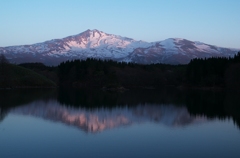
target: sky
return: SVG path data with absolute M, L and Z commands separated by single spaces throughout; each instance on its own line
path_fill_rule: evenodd
M 240 0 L 0 0 L 0 47 L 16 45 L 32 44 L 65 37 L 78 34 L 88 29 L 97 29 L 106 33 L 118 35 L 144 41 L 151 42 L 160 41 L 169 38 L 182 38 L 194 41 L 199 41 L 218 46 L 234 48 L 240 48 Z

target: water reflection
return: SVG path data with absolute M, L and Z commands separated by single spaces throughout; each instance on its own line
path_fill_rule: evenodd
M 1 92 L 0 97 L 1 101 L 0 112 L 0 122 L 9 113 L 21 115 L 27 115 L 41 118 L 46 120 L 58 122 L 78 128 L 84 131 L 93 133 L 103 131 L 107 129 L 133 125 L 141 123 L 152 122 L 169 127 L 184 127 L 210 121 L 214 119 L 221 119 L 232 118 L 235 123 L 239 126 L 240 119 L 239 116 L 240 112 L 238 95 L 232 95 L 232 93 L 220 92 L 198 91 L 186 91 L 165 89 L 161 91 L 145 90 L 128 91 L 124 93 L 110 93 L 97 90 L 69 90 L 63 89 L 58 91 L 54 90 L 47 91 L 43 90 L 43 91 L 32 92 L 28 90 L 20 91 L 9 91 Z
M 153 122 L 171 127 L 181 127 L 200 123 L 201 122 L 206 122 L 206 119 L 204 117 L 200 117 L 190 116 L 187 109 L 184 107 L 178 107 L 171 105 L 151 105 L 147 104 L 143 105 L 139 105 L 132 107 L 116 107 L 112 109 L 100 108 L 95 109 L 91 110 L 84 108 L 74 108 L 62 106 L 56 101 L 52 101 L 46 102 L 38 101 L 25 106 L 18 107 L 11 110 L 10 113 L 25 115 L 28 115 L 45 119 L 47 120 L 59 122 L 79 128 L 87 132 L 99 132 L 104 130 L 123 126 L 130 125 L 138 123 Z

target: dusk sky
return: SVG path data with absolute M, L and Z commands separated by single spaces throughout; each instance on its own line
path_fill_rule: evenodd
M 78 34 L 88 29 L 97 29 L 107 33 L 119 35 L 132 38 L 138 40 L 142 40 L 150 42 L 159 41 L 169 38 L 183 38 L 194 41 L 200 41 L 209 44 L 225 47 L 240 48 L 240 15 L 239 11 L 240 5 L 240 0 L 120 0 L 118 1 L 110 0 L 24 0 L 0 0 L 0 47 L 6 46 L 38 43 L 53 39 L 66 37 L 66 36 Z

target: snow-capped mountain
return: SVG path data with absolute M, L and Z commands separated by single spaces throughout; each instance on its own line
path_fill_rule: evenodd
M 190 60 L 194 58 L 199 58 L 220 57 L 226 57 L 233 56 L 239 51 L 238 49 L 224 48 L 211 45 L 200 42 L 195 42 L 184 39 L 176 38 L 170 38 L 163 41 L 155 42 L 155 44 L 147 48 L 137 48 L 128 56 L 127 61 L 132 61 L 138 63 L 146 64 L 153 63 L 179 64 L 185 64 L 189 63 Z
M 10 62 L 20 64 L 18 63 L 35 62 L 41 62 L 48 65 L 57 65 L 63 61 L 77 59 L 95 58 L 100 59 L 111 59 L 117 61 L 132 62 L 145 64 L 156 63 L 179 64 L 186 64 L 193 58 L 202 58 L 216 56 L 224 56 L 226 57 L 235 55 L 239 50 L 235 49 L 223 48 L 210 45 L 199 42 L 194 42 L 183 39 L 172 38 L 162 41 L 149 43 L 144 41 L 139 41 L 129 38 L 105 33 L 98 30 L 88 30 L 79 34 L 61 39 L 56 39 L 37 44 L 16 46 L 0 47 L 0 53 L 4 54 Z

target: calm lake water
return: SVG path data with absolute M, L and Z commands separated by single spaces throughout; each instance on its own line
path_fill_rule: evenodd
M 112 158 L 133 157 L 139 158 L 170 157 L 199 157 L 204 158 L 223 157 L 240 158 L 240 101 L 239 94 L 232 92 L 188 91 L 183 91 L 174 89 L 162 90 L 130 90 L 123 93 L 109 92 L 105 92 L 98 90 L 65 90 L 67 89 L 51 90 L 0 90 L 0 158 L 14 158 L 22 157 L 26 158 L 67 157 L 85 157 L 89 158 L 94 157 Z

